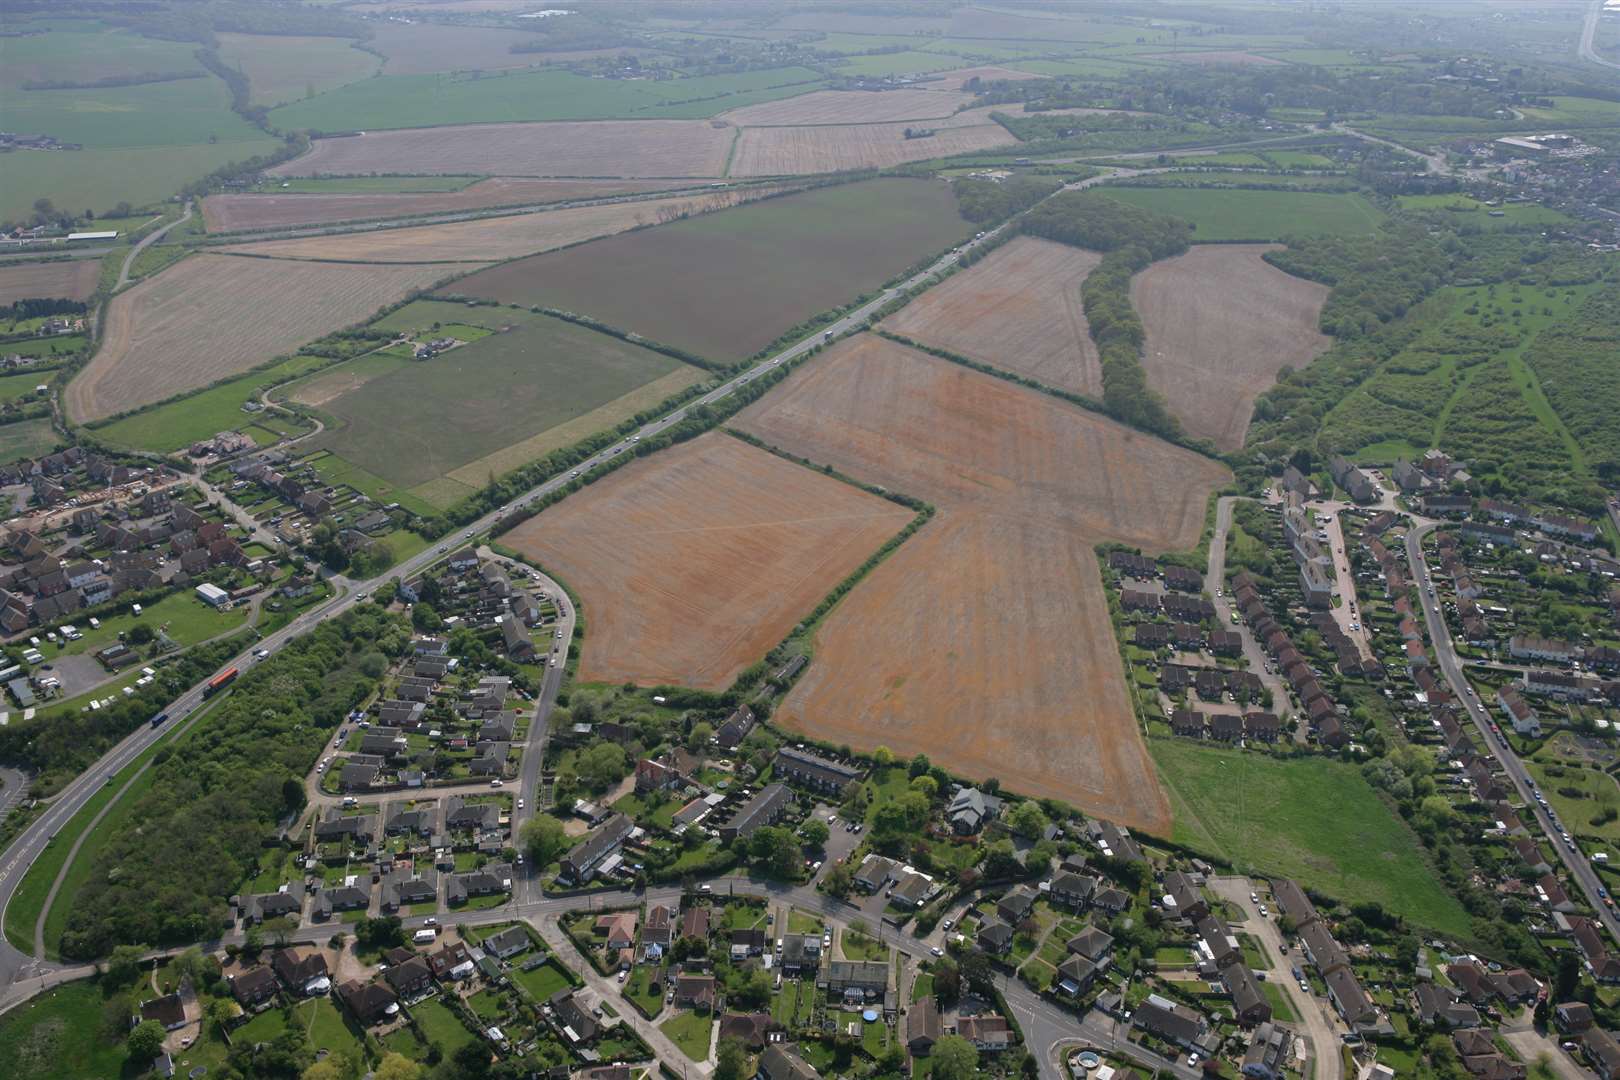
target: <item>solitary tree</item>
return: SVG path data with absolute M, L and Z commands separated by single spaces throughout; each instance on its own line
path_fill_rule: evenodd
M 979 1056 L 976 1048 L 963 1037 L 956 1035 L 945 1035 L 936 1042 L 931 1051 L 931 1076 L 937 1080 L 969 1080 L 977 1074 Z
M 135 1026 L 128 1035 L 127 1046 L 131 1060 L 144 1063 L 155 1059 L 162 1050 L 165 1035 L 163 1026 L 154 1020 L 146 1020 Z

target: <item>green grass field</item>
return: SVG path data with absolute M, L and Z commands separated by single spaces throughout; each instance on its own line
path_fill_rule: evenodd
M 455 285 L 457 293 L 577 311 L 706 357 L 735 361 L 756 352 L 801 320 L 855 299 L 926 257 L 966 237 L 972 228 L 958 214 L 948 186 L 934 181 L 896 178 L 865 181 L 775 198 L 518 261 L 465 278 Z
M 280 145 L 275 139 L 256 137 L 210 144 L 152 147 L 91 148 L 75 152 L 18 152 L 0 155 L 0 218 L 20 219 L 29 213 L 35 200 L 48 195 L 58 206 L 102 213 L 123 200 L 142 207 L 168 197 L 185 185 L 226 164 L 273 152 Z
M 61 441 L 52 427 L 49 419 L 42 418 L 0 425 L 0 464 L 8 463 L 25 458 L 35 458 L 48 453 L 61 445 Z
M 41 372 L 0 377 L 0 403 L 11 403 L 25 396 L 33 394 L 38 386 L 49 383 L 55 373 Z
M 9 92 L 0 101 L 0 123 L 6 131 L 48 132 L 60 140 L 81 143 L 93 149 L 191 145 L 211 142 L 258 141 L 264 135 L 229 110 L 230 94 L 221 79 L 206 77 L 110 88 L 59 90 L 29 90 Z
M 840 74 L 852 76 L 880 76 L 910 74 L 944 70 L 963 66 L 962 59 L 948 54 L 916 51 L 855 56 L 837 65 L 836 69 Z
M 1375 901 L 1421 925 L 1452 934 L 1468 935 L 1471 921 L 1459 902 L 1445 891 L 1423 860 L 1418 840 L 1382 802 L 1354 767 L 1317 757 L 1287 761 L 1260 754 L 1167 739 L 1151 739 L 1149 745 L 1171 797 L 1175 820 L 1173 840 L 1229 859 L 1240 872 L 1287 875 L 1343 901 Z
M 521 70 L 467 74 L 379 76 L 271 111 L 271 123 L 284 130 L 311 129 L 324 131 L 369 130 L 471 123 L 627 118 L 702 118 L 746 104 L 793 96 L 823 85 L 819 75 L 808 68 L 790 67 L 737 74 L 656 81 L 594 79 L 557 70 Z
M 251 101 L 255 104 L 272 106 L 303 99 L 370 76 L 380 70 L 381 58 L 356 48 L 350 39 L 333 37 L 281 36 L 259 34 L 219 33 L 219 56 L 229 66 L 242 72 L 249 80 Z
M 92 82 L 105 78 L 206 72 L 194 55 L 195 44 L 177 40 L 162 40 L 79 20 L 38 24 L 48 32 L 0 38 L 0 87 L 19 91 L 25 84 L 44 82 Z
M 103 1033 L 104 994 L 94 981 L 82 980 L 64 984 L 0 1017 L 0 1074 L 23 1080 L 80 1080 L 87 1077 L 114 1078 L 134 1073 L 128 1069 L 123 1040 L 108 1040 Z
M 522 442 L 683 369 L 699 379 L 699 372 L 667 356 L 561 320 L 504 310 L 514 326 L 424 362 L 379 355 L 312 378 L 314 387 L 329 379 L 366 378 L 364 383 L 319 406 L 336 421 L 310 443 L 312 448 L 326 449 L 386 481 L 407 489 L 439 479 L 465 465 Z
M 1404 210 L 1427 211 L 1444 211 L 1448 213 L 1448 220 L 1489 230 L 1501 229 L 1514 225 L 1558 225 L 1570 223 L 1571 219 L 1559 211 L 1533 203 L 1510 203 L 1494 207 L 1462 194 L 1440 195 L 1399 195 L 1395 197 L 1398 205 Z
M 1349 235 L 1375 231 L 1384 215 L 1363 197 L 1357 194 L 1211 189 L 1108 186 L 1099 190 L 1106 196 L 1144 208 L 1182 218 L 1196 226 L 1191 238 L 1196 242 L 1239 240 L 1272 241 L 1291 234 L 1322 233 Z
M 680 1050 L 695 1062 L 703 1062 L 708 1055 L 713 1019 L 706 1013 L 684 1010 L 659 1024 L 660 1030 L 672 1040 Z
M 253 423 L 256 414 L 242 412 L 243 402 L 257 398 L 262 389 L 304 374 L 329 361 L 317 357 L 299 356 L 265 369 L 230 380 L 186 398 L 126 417 L 94 429 L 97 437 L 113 445 L 162 453 L 172 452 L 224 431 L 237 430 Z

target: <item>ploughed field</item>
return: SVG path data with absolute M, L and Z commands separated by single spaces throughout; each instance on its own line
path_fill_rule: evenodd
M 1131 299 L 1147 330 L 1142 360 L 1151 386 L 1162 395 L 1189 435 L 1210 440 L 1222 450 L 1235 450 L 1243 445 L 1256 398 L 1273 384 L 1282 368 L 1302 368 L 1329 345 L 1329 339 L 1318 330 L 1320 312 L 1329 287 L 1287 274 L 1265 262 L 1261 256 L 1278 245 L 1196 245 L 1184 254 L 1154 263 L 1132 280 Z
M 1209 494 L 1230 478 L 1224 466 L 1045 395 L 872 336 L 841 343 L 739 415 L 737 426 L 789 452 L 935 504 L 937 516 L 859 584 L 828 616 L 817 632 L 814 660 L 775 713 L 780 722 L 824 739 L 870 748 L 883 743 L 902 756 L 924 751 L 935 761 L 969 776 L 995 776 L 1015 790 L 1065 799 L 1089 811 L 1167 835 L 1171 813 L 1133 716 L 1093 547 L 1113 539 L 1156 552 L 1196 545 Z
M 370 132 L 363 135 L 314 140 L 310 152 L 266 171 L 271 176 L 349 175 L 374 173 L 465 174 L 547 177 L 716 177 L 723 174 L 735 131 L 700 120 L 630 120 L 475 124 Z
M 1000 369 L 1030 377 L 1052 387 L 1097 396 L 1102 392 L 1100 364 L 1082 305 L 1080 285 L 1102 258 L 1097 253 L 1034 237 L 1019 237 L 922 295 L 883 322 L 883 328 L 929 346 L 945 349 Z
M 580 491 L 507 533 L 502 541 L 557 574 L 581 597 L 587 621 L 578 677 L 587 682 L 674 684 L 720 691 L 779 642 L 808 611 L 913 517 L 905 508 L 715 431 L 639 460 Z
M 858 124 L 947 118 L 974 99 L 972 95 L 954 90 L 901 89 L 885 91 L 854 91 L 820 90 L 777 101 L 754 104 L 723 113 L 717 118 L 742 127 Z
M 967 235 L 971 227 L 958 214 L 949 185 L 937 181 L 889 178 L 811 190 L 506 264 L 457 282 L 456 294 L 573 311 L 702 356 L 734 361 L 754 353 L 806 318 L 854 299 Z
M 9 306 L 23 299 L 42 299 L 57 298 L 83 301 L 94 292 L 99 280 L 100 260 L 94 258 L 52 262 L 0 264 L 0 306 Z
M 328 426 L 307 445 L 328 450 L 386 482 L 443 509 L 502 474 L 660 402 L 705 377 L 705 372 L 661 354 L 571 323 L 525 311 L 486 307 L 456 310 L 446 303 L 412 304 L 389 316 L 384 326 L 421 330 L 420 338 L 456 333 L 456 329 L 431 330 L 432 323 L 453 318 L 493 332 L 419 362 L 403 345 L 320 372 L 286 387 L 279 395 L 321 411 Z
M 202 199 L 203 218 L 210 232 L 268 229 L 364 220 L 407 217 L 645 193 L 679 185 L 675 181 L 623 181 L 547 180 L 497 177 L 478 182 L 462 190 L 426 193 L 214 194 Z
M 619 232 L 731 207 L 780 189 L 765 185 L 627 202 L 598 204 L 439 224 L 368 230 L 342 234 L 260 242 L 220 248 L 224 251 L 287 258 L 384 263 L 444 261 L 486 262 L 544 251 Z
M 415 290 L 428 288 L 452 272 L 448 267 L 415 265 L 371 266 L 249 258 L 197 253 L 113 298 L 106 308 L 102 348 L 67 387 L 65 405 L 71 420 L 84 423 L 142 407 L 240 373 L 324 335 L 362 321 Z

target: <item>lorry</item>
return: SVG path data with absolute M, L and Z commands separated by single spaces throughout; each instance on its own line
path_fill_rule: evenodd
M 167 712 L 161 712 L 151 718 L 150 725 L 154 729 L 161 726 L 168 718 Z
M 239 671 L 235 666 L 225 670 L 208 682 L 203 691 L 203 697 L 208 698 L 228 687 L 238 676 Z

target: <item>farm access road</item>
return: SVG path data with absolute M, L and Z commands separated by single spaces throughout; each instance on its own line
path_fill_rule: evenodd
M 1433 589 L 1430 573 L 1422 551 L 1422 539 L 1439 526 L 1438 522 L 1415 519 L 1405 538 L 1406 554 L 1417 586 L 1436 659 L 1452 691 L 1472 719 L 1486 747 L 1499 762 L 1517 794 L 1582 892 L 1613 940 L 1620 942 L 1620 923 L 1600 895 L 1601 882 L 1579 847 L 1564 844 L 1561 830 L 1548 811 L 1534 799 L 1529 774 L 1505 739 L 1494 735 L 1489 713 L 1474 693 L 1465 674 Z
M 371 590 L 386 588 L 393 577 L 409 578 L 434 563 L 447 551 L 467 545 L 492 528 L 505 513 L 560 489 L 576 477 L 606 463 L 636 441 L 660 433 L 683 420 L 691 408 L 720 401 L 763 372 L 809 352 L 827 339 L 856 331 L 883 306 L 955 264 L 961 251 L 990 242 L 1007 224 L 959 246 L 907 280 L 892 287 L 812 335 L 736 375 L 693 402 L 645 425 L 633 436 L 592 456 L 570 471 L 553 476 L 519 498 L 440 538 L 438 548 L 429 548 L 363 583 L 336 574 L 330 578 L 337 595 L 325 604 L 306 611 L 281 629 L 246 648 L 225 666 L 247 666 L 258 649 L 274 653 L 322 619 L 334 617 L 365 600 Z M 160 728 L 139 727 L 52 798 L 50 808 L 16 837 L 0 863 L 0 918 L 30 868 L 44 853 L 56 833 L 113 777 L 170 732 L 179 728 L 202 705 L 205 680 L 188 689 L 165 710 L 171 719 Z M 73 967 L 26 954 L 0 938 L 0 981 L 9 987 L 0 997 L 0 1010 L 44 985 L 90 973 L 90 966 Z M 542 725 L 560 686 L 563 667 L 549 668 L 533 725 Z M 525 755 L 525 777 L 532 768 L 537 782 L 541 754 Z M 1085 187 L 1100 177 L 1069 186 Z M 525 880 L 524 893 L 536 887 Z
M 172 229 L 190 219 L 193 213 L 193 204 L 188 200 L 185 205 L 183 214 L 177 219 L 150 233 L 131 248 L 122 265 L 118 278 L 112 291 L 116 292 L 122 289 L 130 283 L 130 274 L 134 263 L 142 251 L 159 240 Z

